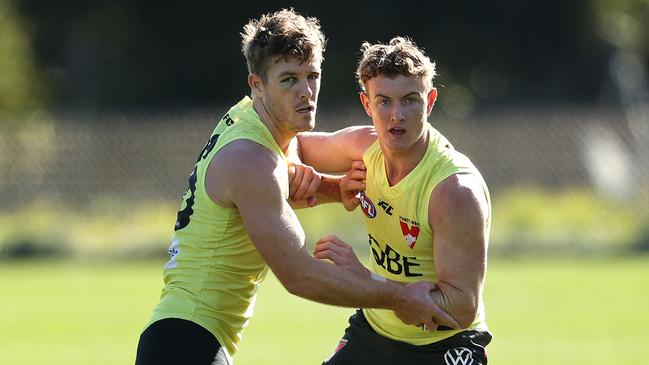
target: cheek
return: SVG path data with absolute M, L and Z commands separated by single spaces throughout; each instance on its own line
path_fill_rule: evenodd
M 386 128 L 390 120 L 390 115 L 385 110 L 375 109 L 373 110 L 372 111 L 372 119 L 374 124 L 377 129 L 377 130 Z
M 409 105 L 407 109 L 406 110 L 407 114 L 412 117 L 419 117 L 425 114 L 425 106 L 421 103 L 414 103 L 410 105 Z
M 321 84 L 320 80 L 313 80 L 311 83 L 310 87 L 313 91 L 316 96 L 319 92 L 319 91 Z
M 372 109 L 373 116 L 382 120 L 390 120 L 391 118 L 391 112 L 389 107 L 378 105 L 379 106 L 374 106 Z

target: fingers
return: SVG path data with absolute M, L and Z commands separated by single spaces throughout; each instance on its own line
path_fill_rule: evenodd
M 363 181 L 366 177 L 366 171 L 362 170 L 354 169 L 347 172 L 346 175 L 349 179 Z
M 290 164 L 288 169 L 290 181 L 289 185 L 290 193 L 289 192 L 290 198 L 294 201 L 306 200 L 310 207 L 314 205 L 318 202 L 315 197 L 316 192 L 320 185 L 321 177 L 311 166 L 299 164 Z
M 347 244 L 339 240 L 333 240 L 321 241 L 323 240 L 317 242 L 314 249 L 314 254 L 325 251 L 331 251 L 335 253 L 340 256 L 341 255 L 348 255 L 353 254 L 353 249 Z
M 313 173 L 312 169 L 302 167 L 297 169 L 296 173 L 296 177 L 292 185 L 292 189 L 293 193 L 292 196 L 293 200 L 298 201 L 303 199 L 305 194 L 308 190 L 313 178 Z M 296 181 L 298 177 L 302 177 L 300 181 Z
M 302 178 L 304 174 L 304 169 L 300 166 L 291 163 L 289 166 L 289 174 L 290 182 L 289 186 L 290 196 L 293 197 L 295 193 L 301 184 L 302 182 Z
M 364 162 L 361 160 L 356 160 L 352 162 L 351 167 L 352 170 L 361 170 L 365 171 L 366 169 Z
M 296 169 L 294 164 L 293 163 L 289 163 L 288 168 L 289 181 L 291 181 L 292 183 L 293 177 L 294 179 Z
M 429 331 L 436 331 L 441 326 L 457 329 L 461 328 L 459 324 L 453 317 L 438 306 L 430 295 L 431 289 L 437 288 L 434 283 L 422 281 L 406 284 L 412 297 L 406 301 L 404 306 L 400 306 L 394 309 L 395 315 L 406 324 L 415 325 Z
M 428 320 L 422 323 L 421 328 L 422 326 L 422 330 L 424 330 L 432 332 L 436 331 L 438 326 L 436 322 L 431 318 Z
M 455 329 L 460 329 L 460 325 L 459 324 L 454 318 L 444 311 L 438 308 L 432 318 L 432 321 L 438 325 L 441 325 Z
M 321 180 L 321 176 L 316 173 L 315 172 L 313 177 L 310 181 L 308 187 L 306 191 L 303 195 L 303 197 L 308 198 L 307 201 L 309 205 L 309 206 L 313 206 L 317 203 L 316 194 L 317 191 L 320 185 Z
M 314 253 L 314 257 L 320 260 L 322 260 L 326 259 L 331 261 L 335 263 L 339 262 L 340 256 L 334 252 L 330 250 L 321 250 L 319 251 Z
M 348 211 L 352 211 L 360 204 L 360 200 L 356 197 L 357 193 L 365 189 L 365 183 L 361 180 L 352 180 L 347 177 L 343 177 L 340 182 L 340 192 L 341 200 L 344 206 Z
M 335 235 L 330 235 L 323 237 L 316 242 L 316 244 L 318 244 L 322 242 L 331 241 L 338 241 L 343 242 Z
M 334 236 L 329 236 L 330 240 L 322 239 L 317 242 L 314 251 L 314 257 L 321 260 L 326 259 L 332 261 L 337 266 L 351 273 L 366 277 L 370 276 L 369 270 L 361 264 L 353 249 L 350 245 Z
M 351 250 L 351 246 L 342 241 L 335 235 L 330 235 L 332 236 L 327 236 L 322 238 L 316 242 L 314 249 L 314 254 L 323 251 L 328 250 L 332 250 L 341 253 L 343 248 L 347 247 Z
M 356 192 L 361 191 L 365 189 L 365 184 L 364 180 L 360 179 L 351 179 L 347 177 L 343 177 L 340 182 L 340 186 L 343 192 L 347 192 L 350 194 L 355 195 Z

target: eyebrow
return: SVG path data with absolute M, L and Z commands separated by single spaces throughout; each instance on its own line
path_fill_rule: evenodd
M 278 75 L 278 78 L 282 78 L 288 76 L 295 76 L 296 74 L 295 72 L 289 71 L 285 71 Z
M 420 96 L 419 95 L 419 93 L 413 91 L 403 96 L 402 98 L 408 97 L 414 95 Z M 391 97 L 378 93 L 374 95 L 376 96 L 374 97 L 381 97 L 389 99 L 391 99 Z

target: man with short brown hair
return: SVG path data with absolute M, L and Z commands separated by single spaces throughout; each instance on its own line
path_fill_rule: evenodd
M 437 91 L 433 86 L 436 65 L 409 39 L 395 36 L 388 44 L 363 44 L 357 75 L 361 89 L 360 98 L 364 109 L 373 122 L 373 127 L 351 127 L 332 133 L 298 133 L 302 161 L 320 171 L 342 171 L 351 168 L 346 177 L 348 181 L 363 182 L 362 188 L 349 188 L 342 194 L 342 201 L 349 211 L 360 205 L 363 211 L 370 249 L 370 271 L 361 265 L 348 244 L 333 236 L 322 239 L 316 244 L 315 253 L 316 258 L 331 260 L 351 277 L 358 276 L 382 281 L 408 283 L 425 280 L 435 283 L 431 295 L 436 304 L 460 324 L 460 329 L 450 328 L 443 323 L 404 323 L 397 312 L 380 308 L 363 308 L 350 318 L 350 325 L 327 365 L 356 364 L 487 364 L 485 346 L 492 340 L 486 324 L 482 295 L 486 266 L 491 211 L 488 189 L 480 173 L 467 157 L 454 149 L 450 142 L 426 121 L 437 98 Z
M 304 17 L 291 10 L 281 10 L 252 21 L 244 28 L 242 49 L 249 66 L 248 84 L 251 89 L 251 97 L 246 96 L 223 116 L 200 154 L 189 179 L 189 188 L 183 198 L 164 274 L 165 287 L 147 327 L 141 335 L 135 364 L 229 364 L 244 329 L 252 315 L 256 292 L 270 267 L 284 287 L 293 294 L 322 303 L 342 306 L 392 309 L 409 323 L 445 323 L 456 326 L 456 322 L 438 307 L 429 295 L 432 285 L 423 281 L 406 284 L 382 282 L 359 276 L 350 277 L 332 265 L 313 258 L 304 248 L 305 234 L 289 202 L 288 152 L 297 133 L 313 129 L 320 83 L 321 65 L 325 43 L 317 19 Z M 320 187 L 319 201 L 340 200 L 338 181 L 318 176 L 313 182 Z M 362 183 L 350 181 L 348 188 L 359 188 Z

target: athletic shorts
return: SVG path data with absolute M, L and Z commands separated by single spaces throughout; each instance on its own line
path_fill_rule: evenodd
M 428 345 L 418 346 L 387 338 L 375 332 L 366 319 L 362 311 L 358 310 L 349 320 L 350 324 L 330 359 L 323 361 L 323 365 L 350 365 L 354 364 L 395 365 L 422 364 L 433 365 L 487 365 L 486 345 L 490 343 L 492 336 L 488 331 L 467 330 L 448 338 Z
M 174 318 L 160 320 L 153 323 L 140 335 L 135 365 L 229 365 L 228 356 L 213 334 L 195 322 Z

